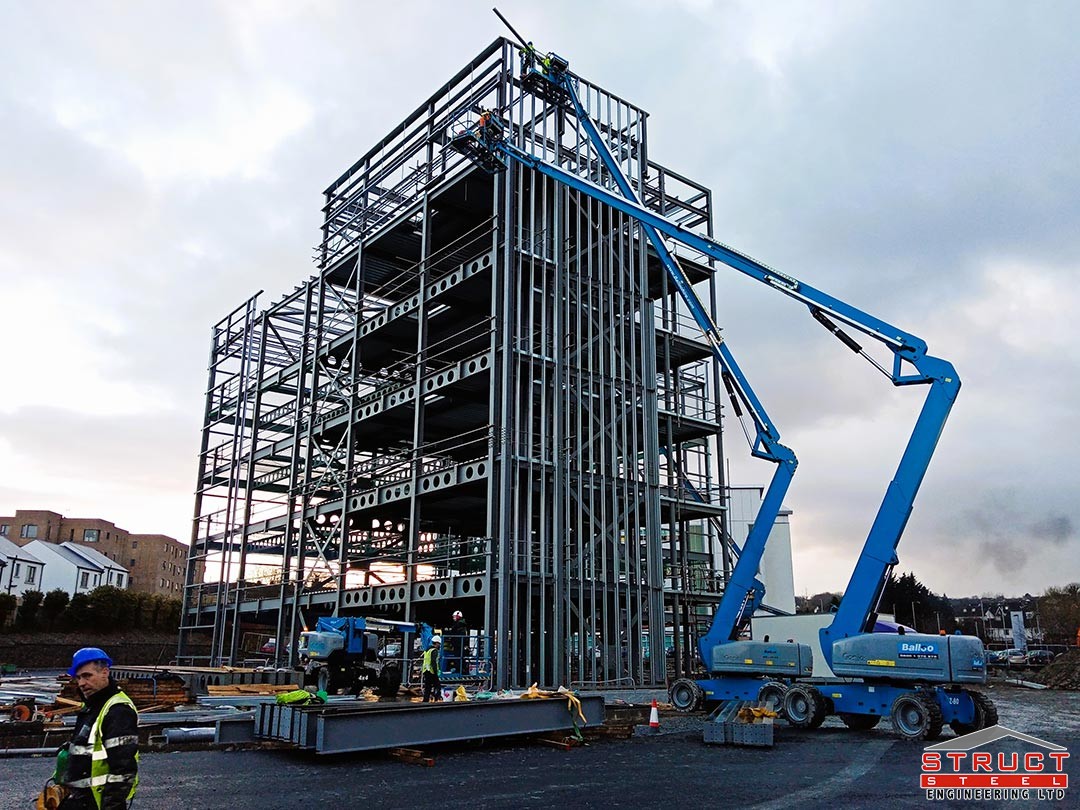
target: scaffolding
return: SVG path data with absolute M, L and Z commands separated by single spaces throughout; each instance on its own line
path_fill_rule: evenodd
M 186 662 L 220 665 L 242 660 L 244 627 L 276 627 L 277 664 L 294 664 L 297 631 L 320 614 L 369 615 L 446 625 L 454 609 L 495 640 L 495 686 L 657 684 L 692 667 L 694 645 L 718 601 L 728 567 L 718 379 L 709 347 L 684 311 L 656 255 L 631 218 L 518 165 L 489 175 L 446 146 L 448 135 L 492 109 L 509 119 L 517 145 L 599 183 L 605 178 L 578 123 L 520 84 L 520 51 L 512 41 L 497 39 L 326 189 L 316 273 L 264 311 L 253 297 L 213 327 L 193 526 L 178 654 Z M 581 78 L 580 96 L 646 205 L 692 230 L 711 235 L 711 191 L 649 159 L 644 110 Z M 711 263 L 682 249 L 678 260 L 717 314 Z M 196 633 L 211 637 L 211 655 L 197 660 L 190 652 Z

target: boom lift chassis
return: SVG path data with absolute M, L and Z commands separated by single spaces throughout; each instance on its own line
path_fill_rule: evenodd
M 699 640 L 698 653 L 710 676 L 700 680 L 682 679 L 671 686 L 671 698 L 677 707 L 689 711 L 703 704 L 735 699 L 781 700 L 787 718 L 794 726 L 815 728 L 834 712 L 852 729 L 870 729 L 888 714 L 899 736 L 910 739 L 935 739 L 946 722 L 963 734 L 997 723 L 996 709 L 984 694 L 964 688 L 987 681 L 983 643 L 976 637 L 875 634 L 876 608 L 917 493 L 961 384 L 951 362 L 929 355 L 923 340 L 786 274 L 782 274 L 731 248 L 687 229 L 643 205 L 581 102 L 567 60 L 553 53 L 542 55 L 500 16 L 523 45 L 521 80 L 526 89 L 578 119 L 619 193 L 594 183 L 517 147 L 511 140 L 512 126 L 495 111 L 482 110 L 476 122 L 450 136 L 450 144 L 487 172 L 500 172 L 514 161 L 634 218 L 652 245 L 711 348 L 737 416 L 745 409 L 756 429 L 751 454 L 777 466 L 708 633 Z M 755 578 L 765 546 L 797 466 L 794 452 L 780 443 L 778 433 L 664 239 L 671 239 L 738 271 L 807 306 L 812 316 L 854 353 L 862 355 L 897 386 L 928 385 L 929 390 L 894 477 L 886 491 L 833 622 L 819 632 L 823 655 L 837 677 L 827 681 L 810 679 L 812 659 L 808 644 L 735 640 L 740 627 L 761 603 L 765 587 Z M 871 357 L 843 326 L 862 332 L 892 351 L 891 370 Z

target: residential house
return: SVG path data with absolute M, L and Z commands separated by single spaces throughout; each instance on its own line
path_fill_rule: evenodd
M 44 563 L 29 551 L 0 536 L 0 592 L 14 595 L 19 598 L 27 591 L 41 589 Z
M 112 586 L 124 589 L 129 587 L 131 579 L 130 574 L 124 566 L 94 549 L 75 543 L 66 541 L 60 545 L 70 552 L 77 554 L 98 567 L 101 571 L 101 579 L 99 585 L 104 586 Z
M 130 581 L 127 570 L 115 562 L 89 549 L 67 542 L 58 544 L 35 540 L 22 547 L 44 562 L 44 569 L 40 590 L 46 592 L 60 588 L 72 595 L 88 593 L 101 585 L 111 584 L 125 589 Z
M 1023 614 L 1024 635 L 1028 643 L 1041 644 L 1045 639 L 1039 612 L 1039 597 L 1027 594 L 1021 597 L 992 596 L 953 598 L 949 600 L 960 628 L 965 633 L 978 636 L 991 648 L 1010 648 L 1016 645 L 1012 626 L 1013 614 L 1019 612 Z

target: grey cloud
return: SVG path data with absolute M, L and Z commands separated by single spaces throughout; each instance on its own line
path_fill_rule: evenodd
M 994 499 L 982 504 L 981 509 L 965 511 L 964 516 L 976 538 L 976 549 L 990 559 L 1003 576 L 1018 573 L 1026 564 L 1028 555 L 1017 531 L 1024 520 L 1024 513 L 1017 508 L 1015 493 L 999 493 Z
M 1047 501 L 1056 499 L 1052 493 L 1033 494 L 1021 488 L 1005 489 L 988 488 L 965 508 L 958 509 L 958 518 L 949 528 L 956 541 L 972 560 L 988 560 L 1001 576 L 1013 581 L 1025 574 L 1025 569 L 1041 567 L 1047 553 L 1054 549 L 1061 548 L 1075 535 L 1073 515 L 1059 514 L 1040 520 L 1031 521 L 1031 516 L 1047 510 Z M 1059 578 L 1044 570 L 1041 575 L 1048 577 L 1041 585 L 1056 584 Z M 1038 576 L 1028 580 L 1038 581 Z M 1025 588 L 1034 592 L 1039 589 Z
M 654 118 L 654 129 L 670 125 L 675 110 L 696 109 L 691 130 L 709 135 L 689 138 L 680 126 L 675 133 L 695 174 L 716 177 L 719 232 L 770 263 L 869 303 L 886 291 L 891 302 L 918 300 L 930 277 L 936 290 L 957 290 L 971 269 L 973 255 L 992 250 L 1021 250 L 1028 256 L 1075 260 L 1078 248 L 1068 232 L 1080 219 L 1080 201 L 1072 191 L 1080 174 L 1072 155 L 1080 118 L 1069 99 L 1080 75 L 1067 35 L 1068 22 L 994 4 L 995 14 L 961 4 L 927 7 L 880 5 L 824 52 L 794 55 L 780 77 L 716 60 L 712 75 L 686 92 Z M 708 105 L 716 100 L 728 116 L 709 129 Z M 1077 12 L 1058 5 L 1063 16 L 1078 20 Z
M 1040 539 L 1044 539 L 1055 545 L 1061 545 L 1075 536 L 1075 527 L 1071 518 L 1066 515 L 1059 515 L 1032 524 L 1029 529 L 1031 536 Z
M 713 187 L 718 237 L 740 249 L 928 339 L 935 354 L 956 359 L 965 383 L 899 554 L 925 582 L 948 593 L 994 589 L 1009 572 L 1033 593 L 1059 573 L 1032 549 L 1060 553 L 1077 534 L 1072 495 L 1080 485 L 1067 453 L 1050 454 L 1075 434 L 1080 374 L 1058 353 L 1012 346 L 959 320 L 990 257 L 1039 265 L 1070 290 L 1080 264 L 1079 113 L 1074 102 L 1080 62 L 1070 35 L 1080 21 L 1080 8 L 1064 3 L 1030 7 L 1009 3 L 876 3 L 830 9 L 831 41 L 812 47 L 814 29 L 780 52 L 778 73 L 749 58 L 744 32 L 757 4 L 727 4 L 699 12 L 676 3 L 560 3 L 503 10 L 539 45 L 567 55 L 574 69 L 649 110 L 652 157 Z M 18 450 L 60 463 L 66 447 L 112 480 L 139 483 L 125 466 L 149 452 L 167 469 L 144 485 L 187 492 L 193 473 L 210 325 L 260 288 L 264 307 L 312 272 L 322 188 L 502 30 L 488 10 L 421 2 L 376 10 L 332 3 L 273 16 L 233 5 L 152 4 L 117 12 L 72 3 L 18 7 L 0 34 L 0 145 L 9 159 L 0 170 L 1 272 L 34 275 L 81 294 L 86 305 L 117 313 L 116 333 L 85 336 L 107 350 L 112 376 L 166 391 L 174 411 L 160 416 L 98 421 L 65 411 L 13 415 L 1 432 Z M 836 552 L 831 570 L 796 570 L 799 590 L 842 587 L 915 418 L 922 389 L 896 390 L 811 321 L 804 308 L 722 270 L 719 296 L 722 327 L 744 370 L 802 464 L 790 494 L 795 543 Z M 276 145 L 264 173 L 154 185 L 109 143 L 61 126 L 53 117 L 56 98 L 80 98 L 111 127 L 199 127 L 232 92 L 241 95 L 265 80 L 281 82 L 311 107 L 307 127 Z M 764 483 L 770 465 L 747 464 L 741 438 L 727 433 L 737 483 Z M 1007 515 L 995 503 L 1004 489 L 1016 493 Z

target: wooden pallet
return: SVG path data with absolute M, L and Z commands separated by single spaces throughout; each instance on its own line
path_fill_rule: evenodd
M 297 690 L 301 688 L 298 684 L 286 684 L 282 685 L 268 684 L 230 684 L 228 685 L 207 685 L 207 692 L 209 697 L 252 696 L 262 696 L 275 695 Z
M 604 726 L 590 726 L 582 728 L 582 734 L 586 741 L 594 741 L 602 739 L 628 739 L 632 737 L 634 733 L 635 724 L 631 723 L 618 723 L 610 724 L 605 721 Z
M 390 756 L 403 762 L 410 764 L 420 765 L 426 767 L 433 767 L 435 764 L 435 758 L 426 755 L 423 751 L 417 749 L 403 748 L 393 748 L 388 751 Z

